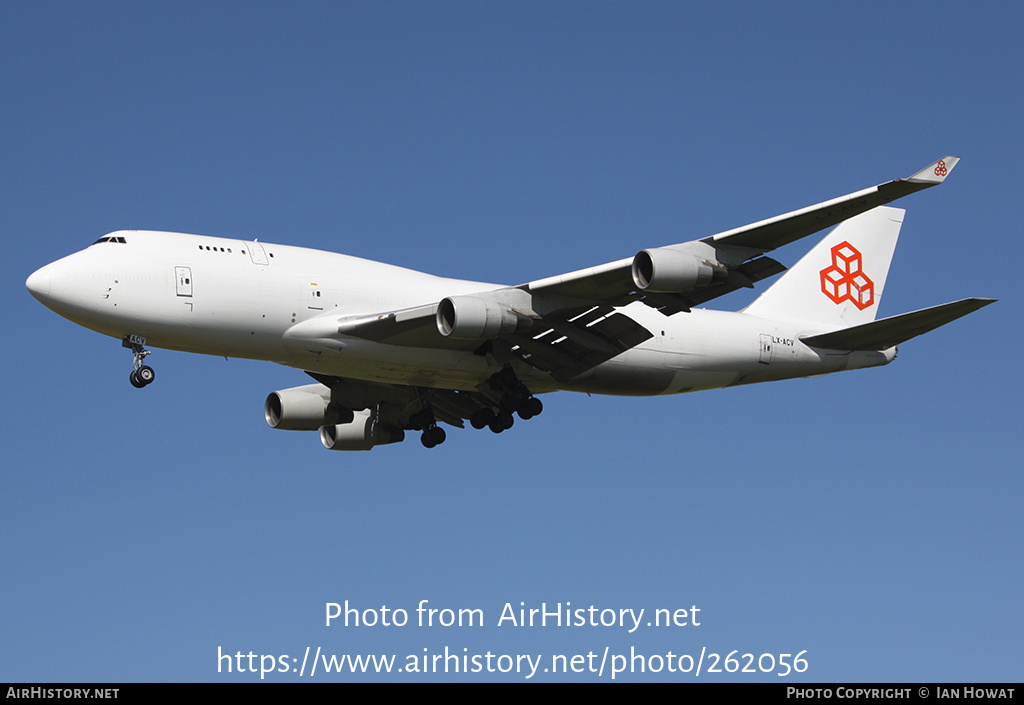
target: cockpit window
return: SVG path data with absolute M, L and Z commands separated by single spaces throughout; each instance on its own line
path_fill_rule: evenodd
M 126 244 L 126 239 L 121 236 L 105 236 L 100 238 L 92 244 L 98 244 L 108 242 L 110 242 L 122 244 Z

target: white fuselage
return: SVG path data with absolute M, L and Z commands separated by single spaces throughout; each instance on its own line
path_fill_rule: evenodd
M 495 372 L 494 361 L 471 351 L 387 344 L 335 335 L 329 339 L 315 334 L 320 320 L 328 332 L 340 317 L 376 314 L 436 303 L 445 297 L 499 290 L 499 285 L 445 278 L 349 256 L 303 248 L 185 234 L 123 230 L 98 243 L 40 269 L 29 278 L 27 286 L 45 305 L 72 321 L 111 337 L 141 336 L 153 347 L 224 356 L 258 359 L 335 376 L 416 386 L 471 390 Z M 805 322 L 769 320 L 747 314 L 697 309 L 668 317 L 638 302 L 624 307 L 621 311 L 653 333 L 652 338 L 564 384 L 525 363 L 515 364 L 516 373 L 536 394 L 559 389 L 618 395 L 671 394 L 886 364 L 895 357 L 895 349 L 879 352 L 823 351 L 802 344 L 800 337 L 825 331 Z

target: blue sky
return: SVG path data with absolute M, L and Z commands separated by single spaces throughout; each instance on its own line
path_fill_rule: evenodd
M 218 652 L 302 656 L 307 647 L 334 654 L 486 654 L 668 654 L 807 654 L 803 674 L 621 674 L 631 680 L 1019 681 L 1023 633 L 1019 289 L 1013 266 L 1019 225 L 1022 9 L 1015 3 L 862 3 L 844 8 L 793 3 L 28 3 L 0 0 L 0 228 L 4 244 L 5 415 L 0 527 L 0 681 L 259 681 L 259 674 L 218 672 Z M 886 316 L 973 295 L 1001 302 L 905 346 L 888 368 L 652 400 L 552 394 L 543 416 L 503 434 L 453 430 L 446 444 L 428 452 L 415 441 L 362 453 L 328 453 L 314 435 L 270 430 L 261 416 L 266 394 L 307 381 L 300 372 L 264 363 L 156 351 L 157 383 L 141 392 L 128 385 L 131 357 L 117 342 L 76 326 L 41 307 L 23 288 L 28 273 L 117 229 L 162 229 L 270 241 L 338 251 L 445 275 L 513 284 L 626 257 L 643 248 L 698 238 L 909 174 L 948 153 L 964 158 L 947 184 L 899 202 L 908 211 L 880 311 Z M 502 607 L 522 603 L 615 609 L 700 608 L 700 627 L 498 627 Z M 466 608 L 482 610 L 483 627 L 325 627 L 325 603 L 346 601 L 363 609 Z M 515 673 L 391 674 L 379 680 L 524 680 Z M 533 680 L 610 680 L 606 673 L 537 674 Z M 777 259 L 792 265 L 811 242 L 778 250 Z M 715 305 L 736 310 L 751 300 L 744 292 Z M 316 675 L 313 680 L 357 680 L 363 676 Z

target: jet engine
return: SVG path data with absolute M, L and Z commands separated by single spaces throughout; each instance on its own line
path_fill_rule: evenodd
M 330 403 L 327 388 L 320 385 L 305 386 L 272 392 L 267 398 L 265 404 L 265 419 L 272 428 L 284 430 L 315 430 L 326 424 L 333 425 L 353 420 L 353 411 Z
M 532 323 L 532 319 L 517 313 L 504 305 L 485 299 L 467 296 L 445 297 L 439 304 L 436 316 L 437 327 L 442 336 L 468 340 L 481 340 L 528 329 Z
M 369 450 L 378 445 L 400 442 L 404 440 L 405 435 L 403 430 L 382 423 L 375 419 L 372 411 L 366 410 L 354 413 L 354 419 L 348 423 L 322 426 L 320 430 L 320 435 L 323 445 L 330 450 L 344 450 L 348 451 Z
M 641 290 L 662 293 L 673 293 L 687 291 L 726 279 L 729 271 L 717 264 L 712 264 L 689 253 L 669 248 L 656 248 L 641 251 L 634 258 L 632 266 L 632 274 L 635 285 Z

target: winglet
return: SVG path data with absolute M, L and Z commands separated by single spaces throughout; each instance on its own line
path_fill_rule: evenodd
M 942 183 L 948 174 L 954 169 L 960 158 L 955 156 L 946 156 L 904 180 L 913 183 L 920 183 L 933 185 Z

